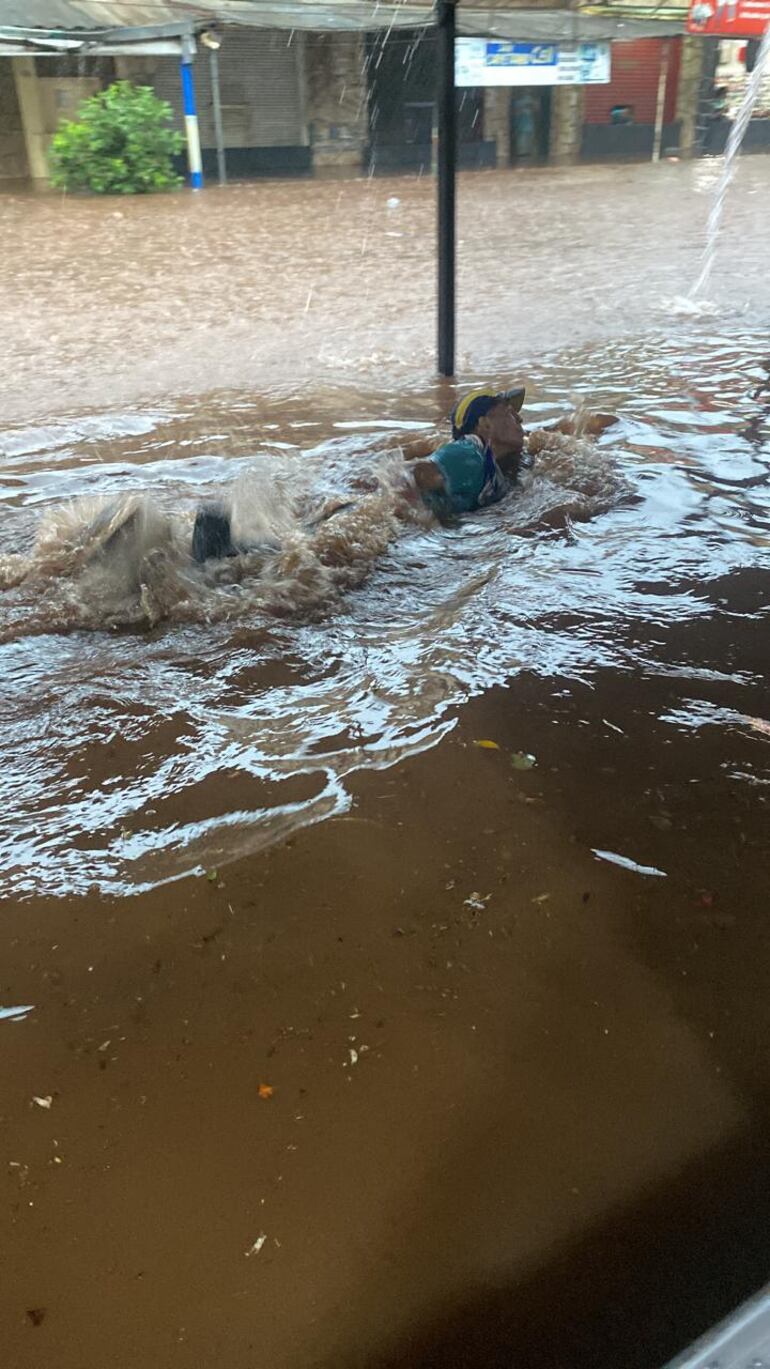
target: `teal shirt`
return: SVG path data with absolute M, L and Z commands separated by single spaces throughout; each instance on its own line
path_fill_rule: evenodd
M 472 435 L 443 444 L 430 458 L 440 469 L 444 477 L 446 493 L 435 493 L 428 496 L 427 501 L 437 514 L 460 514 L 470 512 L 499 500 L 508 492 L 509 485 L 492 455 L 479 438 Z

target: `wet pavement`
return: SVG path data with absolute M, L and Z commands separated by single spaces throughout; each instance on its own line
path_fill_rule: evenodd
M 445 530 L 404 507 L 400 443 L 438 423 L 454 391 L 431 380 L 433 189 L 416 181 L 273 184 L 132 204 L 14 198 L 0 201 L 19 267 L 3 325 L 12 381 L 3 428 L 0 629 L 3 681 L 0 1011 L 4 1188 L 0 1320 L 8 1362 L 15 1366 L 264 1365 L 274 1369 L 502 1365 L 645 1369 L 664 1362 L 766 1280 L 768 1075 L 766 1062 L 768 430 L 763 396 L 770 302 L 760 204 L 770 172 L 759 157 L 740 167 L 709 299 L 688 304 L 716 170 L 712 164 L 461 178 L 463 368 L 526 381 L 532 428 L 585 400 L 620 417 L 598 443 L 557 442 L 506 503 Z M 186 550 L 196 502 L 215 493 L 274 549 L 224 573 L 191 571 Z M 76 534 L 104 496 L 149 499 L 165 537 L 115 562 L 79 560 Z M 356 498 L 333 538 L 307 529 L 309 508 L 344 493 Z

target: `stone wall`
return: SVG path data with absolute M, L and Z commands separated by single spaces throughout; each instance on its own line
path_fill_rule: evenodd
M 29 175 L 26 149 L 12 66 L 8 59 L 0 59 L 0 179 L 26 179 Z
M 484 92 L 483 136 L 485 140 L 495 139 L 496 143 L 497 166 L 508 166 L 510 162 L 510 117 L 511 89 L 506 87 L 487 87 Z
M 368 112 L 365 61 L 365 38 L 359 33 L 311 34 L 307 35 L 305 51 L 306 107 L 315 170 L 339 168 L 358 170 L 362 165 L 364 149 L 368 140 Z
M 577 85 L 553 86 L 551 111 L 550 162 L 555 165 L 567 165 L 578 161 L 580 155 L 584 110 L 584 87 Z

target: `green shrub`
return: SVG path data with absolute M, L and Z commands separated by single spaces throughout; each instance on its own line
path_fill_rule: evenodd
M 183 136 L 168 126 L 173 111 L 168 103 L 157 98 L 151 87 L 137 87 L 126 81 L 119 81 L 83 102 L 74 121 L 63 123 L 53 137 L 50 153 L 51 178 L 53 185 L 68 190 L 87 189 L 97 193 L 127 194 L 166 190 L 181 185 L 181 178 L 174 172 L 171 159 L 183 146 Z

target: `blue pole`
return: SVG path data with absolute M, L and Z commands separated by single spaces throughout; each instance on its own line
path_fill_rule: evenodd
M 192 64 L 193 56 L 185 50 L 181 60 L 181 79 L 190 182 L 191 188 L 197 190 L 203 188 L 202 162 L 199 129 Z

